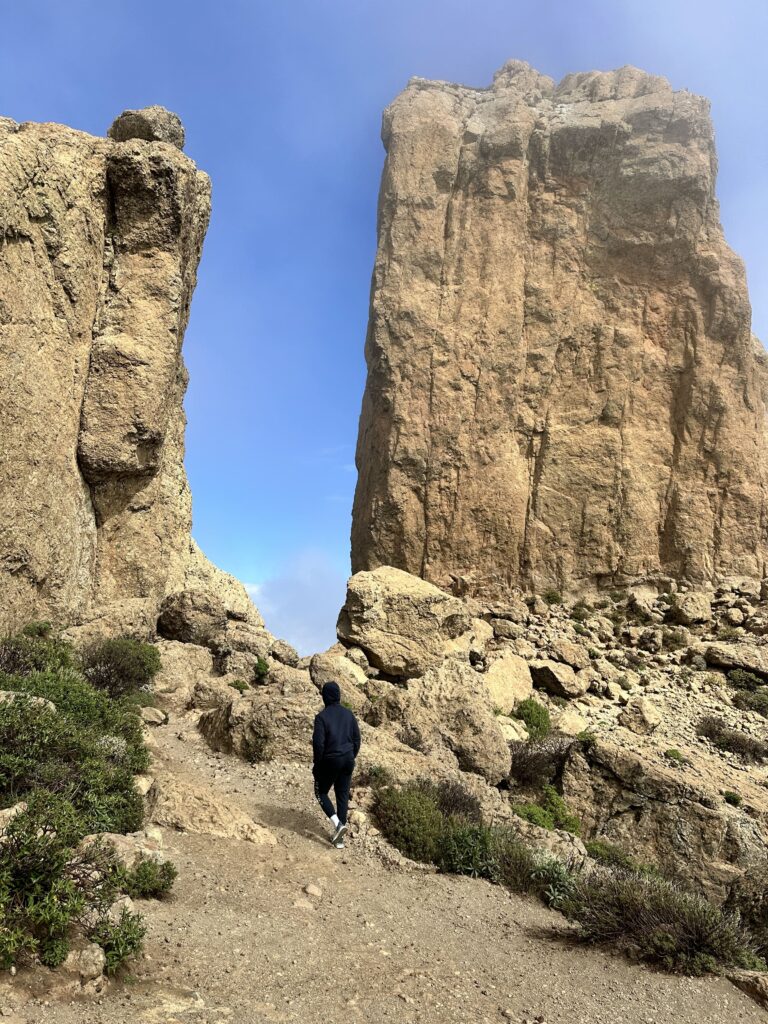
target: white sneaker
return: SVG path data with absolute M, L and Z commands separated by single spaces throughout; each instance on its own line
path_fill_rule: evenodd
M 342 822 L 338 827 L 331 838 L 331 843 L 338 848 L 343 848 L 343 839 L 348 829 L 348 825 Z

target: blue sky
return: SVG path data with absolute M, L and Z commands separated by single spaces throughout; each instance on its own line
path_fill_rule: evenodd
M 727 238 L 748 264 L 756 333 L 768 340 L 768 249 L 763 239 L 768 210 L 766 125 L 768 5 L 761 0 L 350 0 L 220 0 L 216 4 L 190 0 L 0 0 L 0 114 L 21 120 L 57 121 L 101 135 L 121 109 L 160 103 L 180 113 L 187 130 L 187 152 L 214 180 L 214 207 L 185 347 L 191 380 L 188 396 L 187 467 L 194 495 L 195 536 L 211 559 L 252 585 L 269 627 L 307 652 L 330 645 L 346 579 L 357 422 L 364 380 L 363 348 L 375 237 L 376 194 L 384 154 L 379 137 L 381 111 L 414 75 L 483 86 L 509 57 L 522 58 L 556 79 L 569 72 L 634 64 L 711 98 L 720 154 L 719 192 Z

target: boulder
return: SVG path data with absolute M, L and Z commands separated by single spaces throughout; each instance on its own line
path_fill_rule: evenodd
M 562 638 L 558 638 L 551 643 L 550 647 L 555 660 L 563 662 L 577 670 L 583 669 L 589 667 L 591 663 L 589 655 L 585 647 L 570 640 Z
M 645 697 L 635 697 L 630 699 L 619 715 L 618 721 L 623 726 L 633 732 L 642 735 L 648 735 L 654 732 L 662 722 L 662 715 L 658 706 Z
M 124 142 L 132 140 L 139 140 L 151 142 L 162 142 L 172 145 L 181 150 L 184 146 L 185 138 L 184 127 L 178 115 L 159 105 L 153 105 L 142 109 L 125 111 L 117 117 L 108 130 L 108 137 L 116 142 Z
M 439 665 L 449 653 L 468 652 L 472 639 L 471 621 L 466 604 L 417 577 L 385 565 L 372 571 L 358 573 L 349 580 L 345 604 L 339 616 L 337 631 L 340 640 L 346 645 L 361 647 L 372 665 L 393 677 L 412 678 L 423 675 L 430 667 Z
M 224 603 L 208 592 L 201 590 L 187 590 L 169 595 L 162 603 L 157 625 L 158 632 L 163 638 L 206 647 L 215 636 L 223 630 L 228 622 Z
M 670 609 L 670 613 L 674 621 L 686 626 L 708 622 L 712 620 L 711 596 L 705 592 L 696 591 L 684 593 L 674 593 Z
M 768 655 L 765 648 L 758 647 L 752 644 L 742 643 L 735 644 L 715 642 L 704 644 L 695 645 L 689 648 L 689 655 L 702 654 L 708 665 L 727 670 L 738 668 L 754 674 L 768 681 Z
M 510 752 L 496 717 L 490 695 L 482 684 L 482 677 L 471 666 L 456 659 L 447 659 L 440 665 L 429 669 L 422 678 L 409 680 L 405 686 L 390 685 L 389 693 L 374 703 L 372 712 L 374 724 L 392 729 L 401 741 L 421 752 L 448 758 L 450 763 L 464 771 L 478 773 L 494 786 L 507 777 L 510 765 Z
M 530 670 L 526 661 L 515 653 L 504 651 L 490 660 L 482 677 L 494 708 L 498 708 L 507 713 L 514 709 L 519 703 L 531 695 L 533 685 Z
M 551 660 L 539 660 L 530 663 L 530 670 L 534 685 L 556 696 L 571 698 L 578 697 L 586 693 L 592 680 L 592 674 L 590 670 L 577 674 L 569 665 Z
M 578 736 L 583 733 L 589 731 L 589 723 L 585 717 L 571 708 L 567 708 L 553 716 L 552 724 L 555 730 L 560 733 L 567 736 Z
M 172 700 L 188 701 L 197 684 L 213 676 L 213 660 L 211 651 L 207 647 L 160 639 L 157 643 L 161 661 L 160 670 L 153 681 L 153 688 L 156 692 L 170 696 Z
M 316 691 L 313 701 L 308 694 L 282 695 L 270 686 L 259 688 L 204 712 L 199 719 L 198 728 L 212 749 L 238 755 L 251 762 L 267 761 L 276 758 L 285 761 L 311 762 L 312 758 L 311 741 L 315 715 L 322 709 L 322 703 Z
M 340 686 L 342 703 L 349 707 L 357 714 L 361 713 L 369 701 L 363 688 L 368 681 L 365 671 L 347 657 L 329 652 L 313 655 L 310 665 L 310 675 L 313 683 L 319 691 L 326 682 L 336 682 Z
M 507 743 L 516 742 L 524 742 L 528 740 L 529 736 L 528 731 L 524 723 L 517 719 L 503 715 L 499 715 L 495 718 L 504 738 Z
M 209 789 L 192 778 L 176 772 L 161 772 L 155 780 L 150 811 L 151 819 L 157 824 L 191 834 L 212 836 L 224 839 L 239 839 L 258 844 L 274 845 L 277 841 L 272 832 L 264 826 L 257 823 L 236 804 L 227 798 L 218 790 Z

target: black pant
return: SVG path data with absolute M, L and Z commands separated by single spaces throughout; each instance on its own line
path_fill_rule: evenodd
M 338 757 L 326 757 L 312 768 L 315 781 L 315 795 L 323 810 L 329 818 L 336 813 L 341 823 L 346 824 L 352 774 L 355 766 L 354 758 L 351 754 Z M 337 805 L 336 811 L 328 795 L 330 788 L 333 787 Z

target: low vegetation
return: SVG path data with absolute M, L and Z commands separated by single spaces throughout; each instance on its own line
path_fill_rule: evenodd
M 166 895 L 174 882 L 175 867 L 141 860 L 130 871 L 121 866 L 112 847 L 98 840 L 83 843 L 83 837 L 105 832 L 126 833 L 141 828 L 144 803 L 134 784 L 134 776 L 146 770 L 150 761 L 143 741 L 136 694 L 148 685 L 160 666 L 156 649 L 125 637 L 92 646 L 80 659 L 70 645 L 53 636 L 49 624 L 41 623 L 0 641 L 0 689 L 10 695 L 0 702 L 0 807 L 21 806 L 0 835 L 0 967 L 36 960 L 55 968 L 67 957 L 75 930 L 103 946 L 110 973 L 141 948 L 144 927 L 140 916 L 126 911 L 116 920 L 108 912 L 122 892 L 142 898 Z
M 374 812 L 385 836 L 407 857 L 438 866 L 438 870 L 484 878 L 520 893 L 533 894 L 577 923 L 583 941 L 608 944 L 671 971 L 696 975 L 733 967 L 765 970 L 763 955 L 768 938 L 768 918 L 763 905 L 766 886 L 733 896 L 732 905 L 721 909 L 702 897 L 660 877 L 654 869 L 639 864 L 610 843 L 591 841 L 590 853 L 601 866 L 578 870 L 552 857 L 531 850 L 512 826 L 489 825 L 478 819 L 478 809 L 470 793 L 461 797 L 455 784 L 443 795 L 444 784 L 422 780 L 395 786 L 385 772 L 381 782 L 374 782 Z M 754 931 L 754 938 L 741 922 L 740 914 Z
M 525 723 L 531 740 L 542 740 L 551 732 L 551 721 L 548 709 L 531 697 L 519 702 L 514 712 L 514 716 Z
M 697 729 L 698 734 L 712 742 L 715 747 L 720 750 L 734 753 L 745 761 L 752 763 L 759 762 L 768 758 L 768 744 L 745 733 L 728 727 L 724 721 L 715 716 L 706 716 L 700 720 Z
M 513 742 L 509 744 L 511 758 L 510 779 L 525 787 L 553 782 L 560 773 L 566 758 L 574 743 L 571 738 L 558 735 L 548 735 L 541 739 Z
M 559 829 L 578 835 L 580 831 L 580 820 L 569 811 L 563 798 L 551 784 L 545 784 L 539 801 L 513 805 L 512 809 L 521 818 L 548 830 Z

